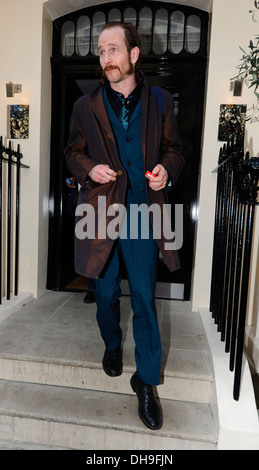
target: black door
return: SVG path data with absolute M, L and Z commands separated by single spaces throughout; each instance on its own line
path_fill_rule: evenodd
M 153 1 L 145 2 L 141 1 L 126 5 L 124 1 L 98 7 L 93 6 L 57 19 L 53 25 L 52 90 L 52 128 L 51 151 L 50 196 L 48 271 L 47 288 L 56 290 L 79 289 L 86 287 L 88 281 L 78 277 L 74 270 L 74 206 L 75 200 L 65 181 L 70 175 L 67 169 L 63 154 L 69 136 L 69 122 L 74 102 L 82 95 L 94 89 L 98 83 L 96 72 L 98 65 L 98 58 L 96 52 L 96 38 L 103 24 L 111 18 L 131 20 L 140 31 L 144 45 L 142 68 L 150 85 L 166 88 L 173 94 L 179 131 L 183 144 L 186 164 L 183 173 L 169 197 L 173 210 L 175 203 L 183 206 L 183 243 L 180 251 L 181 269 L 173 273 L 169 272 L 160 257 L 158 262 L 157 297 L 190 300 L 196 221 L 198 204 L 197 197 L 200 160 L 207 49 L 208 16 L 206 12 L 190 7 Z M 126 278 L 122 283 L 122 291 L 127 294 L 127 283 Z M 145 16 L 148 10 L 150 23 L 146 24 Z
M 66 179 L 72 177 L 67 168 L 64 156 L 64 149 L 68 142 L 70 118 L 75 101 L 82 95 L 90 92 L 97 87 L 99 82 L 94 72 L 85 73 L 75 72 L 64 73 L 58 70 L 53 73 L 53 89 L 57 93 L 53 96 L 52 117 L 52 132 L 50 184 L 50 208 L 49 231 L 48 265 L 47 288 L 53 290 L 80 290 L 87 287 L 88 281 L 78 276 L 74 270 L 74 213 L 77 196 L 77 188 L 70 189 L 66 183 Z
M 148 81 L 150 85 L 163 87 L 172 93 L 174 100 L 179 133 L 183 144 L 183 152 L 185 159 L 185 167 L 183 172 L 175 187 L 169 194 L 169 201 L 173 208 L 175 204 L 181 204 L 183 212 L 183 242 L 182 247 L 179 252 L 181 263 L 181 269 L 173 273 L 169 272 L 164 263 L 160 260 L 158 267 L 158 278 L 157 295 L 164 297 L 175 298 L 189 300 L 190 296 L 194 249 L 195 232 L 197 217 L 198 203 L 197 199 L 199 167 L 200 161 L 203 106 L 204 94 L 204 75 L 201 70 L 193 71 L 195 70 L 183 71 L 180 70 L 165 77 L 154 75 L 148 76 Z

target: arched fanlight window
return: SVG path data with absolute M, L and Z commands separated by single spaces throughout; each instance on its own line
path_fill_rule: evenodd
M 199 16 L 195 15 L 191 15 L 187 18 L 186 25 L 186 38 L 185 45 L 186 51 L 192 54 L 194 54 L 198 52 L 200 48 L 201 32 L 201 20 Z
M 169 40 L 169 48 L 171 52 L 175 54 L 179 54 L 183 49 L 184 45 L 184 34 L 185 20 L 185 16 L 183 12 L 181 11 L 174 11 L 171 15 L 170 19 Z
M 199 56 L 206 57 L 206 41 L 202 44 L 202 37 L 206 38 L 204 31 L 208 24 L 203 19 L 203 12 L 198 12 L 191 13 L 189 8 L 185 11 L 185 7 L 160 3 L 160 5 L 154 5 L 150 2 L 149 7 L 136 4 L 125 7 L 125 2 L 118 2 L 115 8 L 113 3 L 109 9 L 109 4 L 100 6 L 100 9 L 86 9 L 80 14 L 74 14 L 74 21 L 71 20 L 71 16 L 66 20 L 61 20 L 60 35 L 60 47 L 59 52 L 64 57 L 84 57 L 93 55 L 98 56 L 98 39 L 104 25 L 110 21 L 122 21 L 132 23 L 138 30 L 141 37 L 142 45 L 142 52 L 143 56 L 153 55 L 170 57 L 170 55 L 186 55 L 186 53 Z
M 121 20 L 121 13 L 119 9 L 115 8 L 114 8 L 110 10 L 108 14 L 108 22 L 116 21 L 120 22 Z
M 81 56 L 85 56 L 89 53 L 90 49 L 90 18 L 87 16 L 80 16 L 77 21 L 76 28 L 76 51 L 77 55 Z
M 125 9 L 124 14 L 124 22 L 127 22 L 132 23 L 133 26 L 136 27 L 137 21 L 137 13 L 135 9 L 130 7 L 129 7 Z
M 143 7 L 139 12 L 138 31 L 141 38 L 142 47 L 142 51 L 143 55 L 147 54 L 151 51 L 152 31 L 152 12 L 151 8 L 147 7 Z
M 91 51 L 94 55 L 98 55 L 98 40 L 101 33 L 102 29 L 106 22 L 105 14 L 101 11 L 97 11 L 97 12 L 93 14 L 92 21 L 92 42 Z
M 75 25 L 73 21 L 66 21 L 63 25 L 61 29 L 61 52 L 64 57 L 70 57 L 74 54 L 75 46 Z
M 167 48 L 168 26 L 168 13 L 166 9 L 162 8 L 158 10 L 157 10 L 155 14 L 154 24 L 153 37 L 153 52 L 160 55 L 166 52 Z

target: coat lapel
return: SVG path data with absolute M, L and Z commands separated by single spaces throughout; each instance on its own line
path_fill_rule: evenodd
M 103 98 L 103 89 L 102 87 L 95 91 L 93 92 L 94 98 L 92 101 L 92 108 L 93 112 L 108 136 L 115 144 L 115 139 L 114 135 L 108 115 L 106 109 Z

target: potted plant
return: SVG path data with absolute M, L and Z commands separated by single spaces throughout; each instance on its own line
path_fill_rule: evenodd
M 249 87 L 247 88 L 252 88 L 256 98 L 256 103 L 252 106 L 250 115 L 245 120 L 259 121 L 259 34 L 253 39 L 255 40 L 250 40 L 248 47 L 248 53 L 241 47 L 240 48 L 243 54 L 242 58 L 240 60 L 240 65 L 237 67 L 239 71 L 238 75 L 231 80 L 236 81 L 238 80 L 245 83 Z M 258 13 L 259 7 L 259 1 L 255 0 L 254 3 L 255 9 L 248 12 L 251 13 L 253 22 L 257 22 L 256 17 Z

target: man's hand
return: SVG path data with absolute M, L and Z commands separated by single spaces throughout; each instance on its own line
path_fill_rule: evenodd
M 75 182 L 75 178 L 73 177 L 69 177 L 71 178 L 66 178 L 66 183 L 68 187 L 72 189 L 76 188 Z
M 157 175 L 157 178 L 153 178 L 153 179 L 149 181 L 149 185 L 152 190 L 157 191 L 158 191 L 162 189 L 166 186 L 168 178 L 168 174 L 166 170 L 161 164 L 158 164 L 153 168 L 152 173 L 153 173 Z
M 116 181 L 117 173 L 113 170 L 107 165 L 101 164 L 94 166 L 89 172 L 89 176 L 93 181 L 101 184 L 105 184 L 110 182 L 112 181 Z

